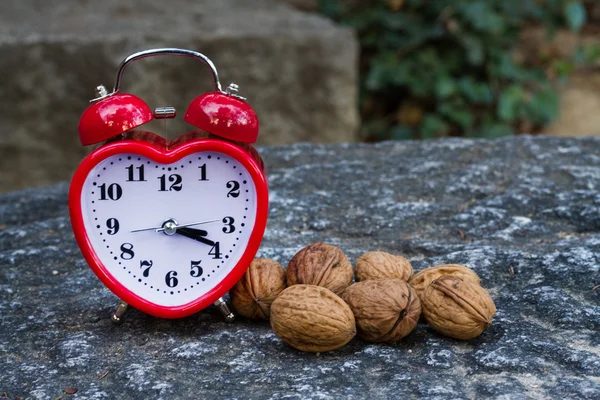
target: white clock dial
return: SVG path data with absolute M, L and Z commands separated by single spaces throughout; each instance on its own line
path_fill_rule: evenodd
M 214 151 L 193 153 L 167 166 L 136 154 L 121 154 L 107 158 L 92 169 L 84 182 L 81 197 L 81 205 L 85 229 L 96 255 L 111 275 L 130 291 L 150 302 L 162 306 L 179 306 L 187 304 L 202 296 L 224 279 L 238 262 L 247 246 L 256 220 L 256 188 L 250 174 L 242 164 L 230 156 Z M 171 227 L 175 224 L 179 226 L 194 224 L 184 229 L 167 229 L 161 233 L 149 228 Z

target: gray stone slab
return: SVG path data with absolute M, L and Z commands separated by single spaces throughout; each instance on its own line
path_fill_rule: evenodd
M 74 241 L 68 217 L 66 184 L 0 195 L 0 341 L 0 393 L 34 399 L 103 398 L 327 399 L 402 398 L 462 399 L 485 398 L 535 399 L 596 399 L 600 397 L 600 289 L 593 290 L 600 282 L 600 195 L 600 138 L 564 139 L 522 136 L 494 141 L 456 139 L 421 142 L 388 142 L 375 145 L 294 145 L 261 149 L 269 169 L 271 209 L 269 223 L 259 254 L 286 263 L 297 250 L 319 239 L 341 247 L 353 261 L 366 250 L 379 249 L 407 256 L 417 269 L 440 263 L 464 263 L 475 269 L 497 304 L 498 311 L 491 328 L 474 341 L 462 342 L 442 337 L 423 323 L 402 342 L 392 345 L 370 344 L 356 338 L 341 350 L 320 354 L 301 353 L 281 343 L 267 324 L 241 320 L 227 326 L 214 308 L 175 322 L 156 319 L 133 310 L 121 327 L 112 326 L 108 318 L 115 305 L 115 297 L 103 287 L 86 265 Z M 78 388 L 75 396 L 64 394 L 65 388 Z
M 0 102 L 3 112 L 0 122 L 0 170 L 12 172 L 0 174 L 0 191 L 52 183 L 68 179 L 85 151 L 79 144 L 77 133 L 79 117 L 94 96 L 94 88 L 100 83 L 112 88 L 117 67 L 126 56 L 137 51 L 158 47 L 179 47 L 200 51 L 212 59 L 217 67 L 224 87 L 233 81 L 240 85 L 240 92 L 256 110 L 261 123 L 260 141 L 264 144 L 280 144 L 307 141 L 327 143 L 355 141 L 358 126 L 357 97 L 357 41 L 352 31 L 338 27 L 321 16 L 296 11 L 290 6 L 263 0 L 179 0 L 91 1 L 72 0 L 60 1 L 21 0 L 4 3 L 0 15 L 0 75 L 4 78 L 0 90 Z M 212 88 L 210 76 L 205 66 L 194 60 L 170 57 L 138 61 L 126 70 L 121 91 L 139 95 L 152 107 L 175 106 L 181 117 L 170 121 L 166 132 L 162 123 L 149 124 L 150 128 L 171 138 L 193 129 L 181 119 L 191 99 Z

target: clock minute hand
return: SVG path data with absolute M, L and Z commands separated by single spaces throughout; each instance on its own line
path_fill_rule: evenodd
M 178 227 L 175 233 L 197 241 L 211 246 L 215 246 L 215 242 L 205 237 L 208 233 L 207 231 L 190 228 L 180 228 Z

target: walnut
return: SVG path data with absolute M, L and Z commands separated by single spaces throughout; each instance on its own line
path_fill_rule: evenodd
M 285 277 L 285 272 L 282 266 L 276 260 L 261 258 L 256 258 L 251 263 L 249 267 L 243 276 L 230 291 L 231 302 L 235 310 L 242 316 L 253 319 L 263 319 L 268 320 L 270 315 L 270 308 L 272 303 L 279 294 L 286 288 Z
M 422 301 L 423 313 L 427 322 L 437 331 L 449 337 L 465 340 L 475 338 L 491 325 L 492 319 L 496 311 L 494 303 L 486 290 L 473 280 L 464 280 L 454 275 L 444 275 L 431 283 L 425 291 Z
M 414 288 L 422 301 L 423 294 L 429 284 L 443 275 L 452 275 L 457 276 L 465 280 L 470 280 L 480 285 L 480 277 L 473 271 L 465 266 L 457 264 L 443 264 L 424 269 L 420 271 L 409 281 L 410 285 Z
M 413 269 L 410 263 L 406 258 L 379 251 L 368 252 L 362 255 L 357 259 L 356 264 L 355 273 L 357 281 L 375 280 L 387 278 L 397 278 L 407 282 L 413 277 Z
M 313 285 L 295 285 L 289 287 L 282 292 L 273 303 L 271 309 L 271 326 L 279 338 L 289 345 L 299 350 L 311 352 L 323 352 L 336 349 L 348 343 L 356 334 L 355 318 L 350 308 L 342 299 L 326 288 Z
M 348 303 L 354 314 L 358 328 L 358 336 L 366 340 L 376 342 L 394 342 L 408 335 L 416 326 L 421 313 L 421 307 L 419 299 L 414 289 L 401 279 L 393 278 L 378 280 L 369 280 L 356 283 L 347 288 L 341 297 Z
M 288 286 L 299 284 L 315 285 L 325 287 L 339 295 L 352 283 L 353 275 L 352 266 L 348 259 L 338 247 L 319 242 L 310 245 L 302 249 L 293 257 L 289 263 L 286 271 L 287 283 Z

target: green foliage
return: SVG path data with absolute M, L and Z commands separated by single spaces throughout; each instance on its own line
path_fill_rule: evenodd
M 560 78 L 571 72 L 577 64 L 585 63 L 600 56 L 600 49 L 580 49 L 572 60 L 553 59 L 541 61 L 539 55 L 515 53 L 522 27 L 534 25 L 544 25 L 551 33 L 562 25 L 578 32 L 586 22 L 586 10 L 581 0 L 374 0 L 368 1 L 320 0 L 321 13 L 356 29 L 361 47 L 360 107 L 363 120 L 363 139 L 370 140 L 418 138 L 429 138 L 453 135 L 496 137 L 523 131 L 534 131 L 549 123 L 558 111 L 558 94 L 550 78 Z

